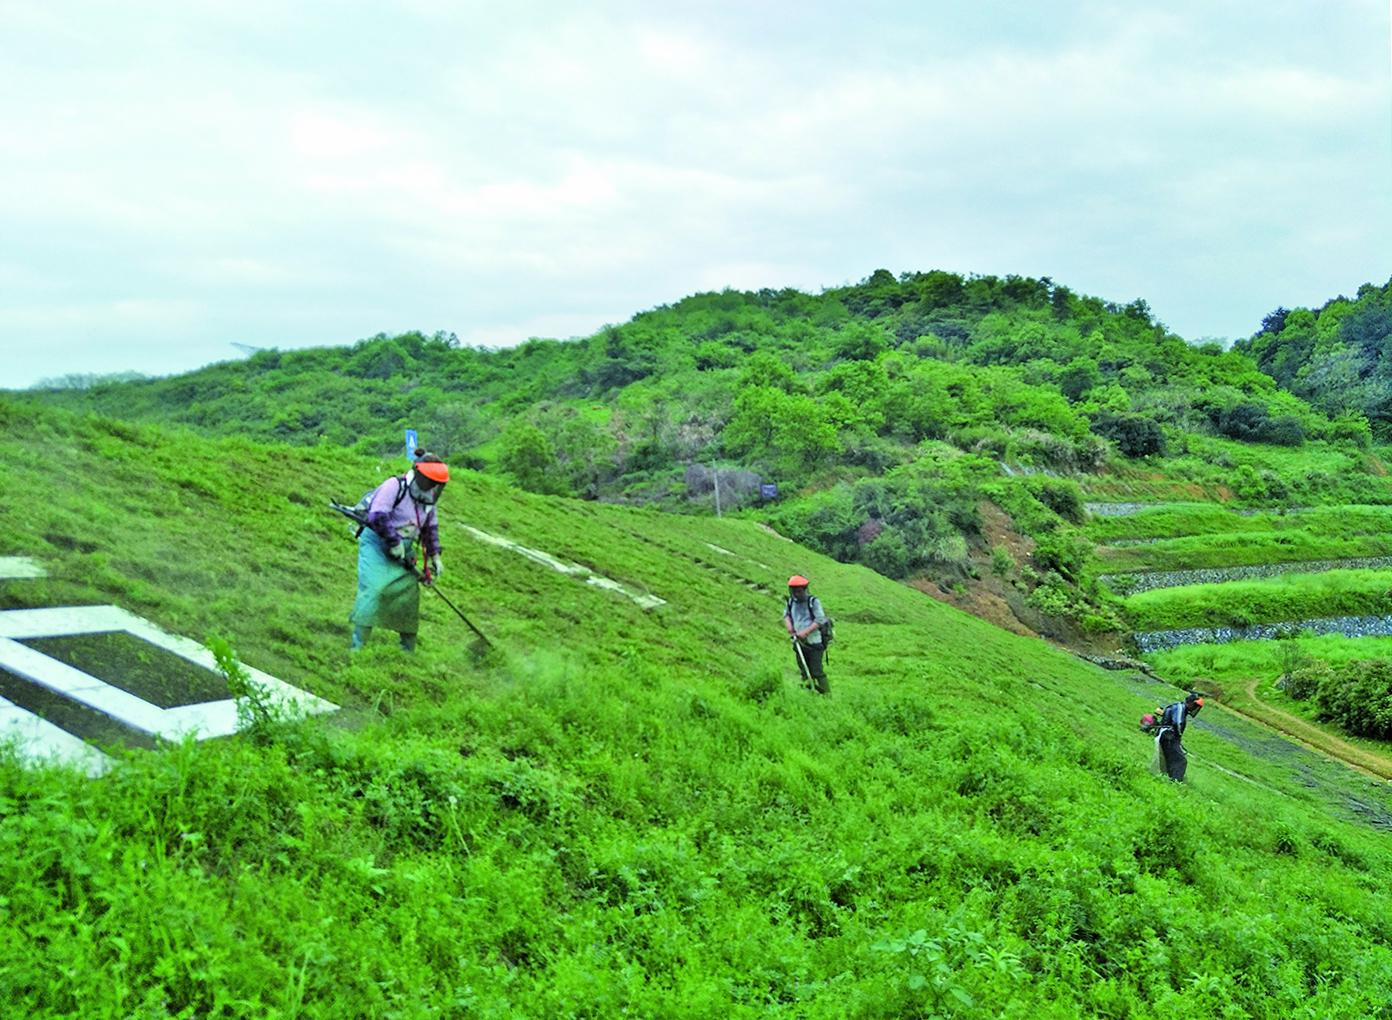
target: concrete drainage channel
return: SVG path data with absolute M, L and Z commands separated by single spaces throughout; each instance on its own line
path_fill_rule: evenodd
M 647 611 L 666 604 L 665 599 L 646 593 L 635 591 L 616 581 L 598 574 L 588 568 L 577 564 L 567 563 L 546 552 L 521 545 L 508 539 L 461 523 L 460 527 L 478 541 L 506 549 L 560 573 L 581 579 L 585 584 L 609 590 L 626 597 Z
M 197 642 L 165 632 L 152 623 L 114 605 L 0 610 L 0 740 L 13 746 L 23 761 L 52 760 L 72 765 L 95 777 L 108 770 L 113 760 L 92 742 L 156 746 L 159 740 L 206 739 L 233 734 L 238 728 L 237 702 L 230 696 L 212 653 Z M 264 691 L 271 703 L 305 714 L 331 713 L 337 706 L 263 672 L 247 667 L 249 678 Z M 14 557 L 0 557 L 0 580 L 39 580 L 46 575 L 37 563 Z

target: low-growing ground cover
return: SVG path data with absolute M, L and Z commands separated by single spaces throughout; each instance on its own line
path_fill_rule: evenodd
M 1146 631 L 1227 625 L 1240 626 L 1256 623 L 1294 622 L 1320 617 L 1383 615 L 1392 611 L 1392 571 L 1353 570 L 1303 574 L 1289 574 L 1267 579 L 1234 581 L 1159 589 L 1132 595 L 1123 600 L 1127 618 L 1135 630 Z
M 1320 799 L 1293 769 L 1266 767 L 1250 738 L 1229 739 L 1216 712 L 1191 729 L 1192 782 L 1178 789 L 1151 776 L 1135 716 L 1178 689 L 1136 690 L 1035 640 L 1011 636 L 864 569 L 821 558 L 746 521 L 697 519 L 525 495 L 462 471 L 442 502 L 448 592 L 499 647 L 482 662 L 470 655 L 468 631 L 427 592 L 420 653 L 408 658 L 384 639 L 350 660 L 346 648 L 354 549 L 324 501 L 353 498 L 397 466 L 321 448 L 292 450 L 53 414 L 40 424 L 72 483 L 0 521 L 1 551 L 40 557 L 52 578 L 0 584 L 0 608 L 113 599 L 175 633 L 227 635 L 247 661 L 346 706 L 336 718 L 264 726 L 242 738 L 130 753 L 102 782 L 0 760 L 0 996 L 18 1016 L 771 1016 L 1381 1016 L 1392 999 L 1392 850 L 1342 797 Z M 788 573 L 807 574 L 839 624 L 828 700 L 798 690 L 779 620 Z M 653 611 L 464 534 L 465 521 L 667 599 Z M 46 473 L 1 403 L 0 486 L 36 492 Z

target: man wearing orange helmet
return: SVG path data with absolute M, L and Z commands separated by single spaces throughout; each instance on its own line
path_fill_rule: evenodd
M 353 624 L 352 647 L 355 651 L 367 642 L 374 626 L 384 626 L 399 632 L 401 648 L 409 652 L 415 650 L 419 621 L 419 582 L 431 583 L 443 570 L 435 505 L 449 478 L 448 467 L 433 455 L 417 450 L 415 464 L 406 474 L 387 479 L 371 494 L 366 513 L 366 525 L 359 534 L 358 591 L 350 619 Z M 423 548 L 427 561 L 423 572 L 416 569 L 416 546 Z
M 811 680 L 814 689 L 821 694 L 829 694 L 829 685 L 823 665 L 826 648 L 822 628 L 829 623 L 819 599 L 809 594 L 809 580 L 799 574 L 788 579 L 789 596 L 783 620 L 794 646 L 797 664 L 804 683 Z

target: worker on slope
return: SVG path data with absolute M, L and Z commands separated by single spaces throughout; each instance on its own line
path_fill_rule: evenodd
M 1182 744 L 1182 736 L 1190 719 L 1197 715 L 1204 705 L 1204 698 L 1196 692 L 1190 692 L 1184 700 L 1170 704 L 1161 713 L 1156 737 L 1164 770 L 1170 779 L 1179 782 L 1184 781 L 1187 765 L 1187 755 Z
M 436 456 L 418 450 L 414 464 L 406 474 L 387 479 L 372 492 L 367 508 L 366 525 L 359 534 L 358 581 L 356 600 L 349 620 L 353 623 L 352 649 L 356 651 L 367 642 L 375 625 L 398 631 L 402 649 L 414 652 L 419 626 L 419 583 L 431 583 L 443 570 L 435 505 L 449 479 L 448 467 Z M 427 565 L 423 574 L 415 568 L 417 546 L 424 549 Z
M 809 593 L 809 580 L 801 575 L 794 575 L 788 579 L 789 594 L 783 620 L 794 646 L 796 660 L 803 682 L 811 681 L 815 690 L 821 694 L 829 694 L 829 685 L 823 665 L 826 646 L 822 629 L 830 623 L 819 599 Z

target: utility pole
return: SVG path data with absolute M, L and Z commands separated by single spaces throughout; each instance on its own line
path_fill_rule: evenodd
M 713 465 L 712 470 L 714 481 L 715 507 L 716 516 L 721 518 L 721 509 L 718 468 Z

